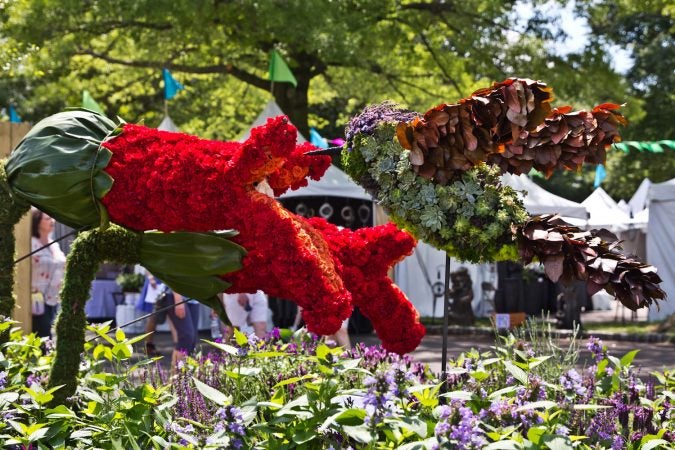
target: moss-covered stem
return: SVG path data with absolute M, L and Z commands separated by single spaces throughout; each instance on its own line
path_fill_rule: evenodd
M 49 387 L 64 385 L 55 392 L 51 406 L 65 403 L 67 398 L 75 394 L 81 356 L 83 351 L 86 325 L 85 304 L 89 297 L 91 285 L 100 264 L 105 261 L 126 264 L 134 264 L 139 262 L 140 244 L 141 239 L 140 235 L 117 226 L 113 226 L 104 231 L 97 229 L 81 233 L 74 241 L 67 259 L 65 279 L 61 292 L 61 308 L 56 325 L 56 346 L 55 355 L 49 379 Z
M 13 293 L 15 274 L 14 262 L 15 252 L 15 244 L 14 227 L 29 208 L 28 204 L 12 197 L 5 170 L 5 159 L 0 160 L 0 319 L 11 317 L 15 303 L 15 299 Z M 0 333 L 0 345 L 8 341 L 9 332 Z

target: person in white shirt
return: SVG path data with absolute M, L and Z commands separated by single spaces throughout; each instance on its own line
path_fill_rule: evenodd
M 50 243 L 55 224 L 55 220 L 45 213 L 33 207 L 31 211 L 31 243 L 32 251 L 40 250 L 33 254 L 31 258 L 32 323 L 32 329 L 39 337 L 49 337 L 51 333 L 51 328 L 55 318 L 60 300 L 59 294 L 63 279 L 66 259 L 57 242 L 43 248 L 39 249 Z
M 224 294 L 224 305 L 227 316 L 233 326 L 239 328 L 243 333 L 248 334 L 255 333 L 256 337 L 263 338 L 267 332 L 268 306 L 268 300 L 266 295 L 262 291 L 258 290 L 255 294 L 240 293 Z

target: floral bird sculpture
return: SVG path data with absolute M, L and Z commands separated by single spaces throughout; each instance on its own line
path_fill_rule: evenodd
M 297 131 L 284 116 L 270 119 L 266 125 L 254 129 L 245 143 L 211 141 L 179 133 L 166 132 L 132 124 L 117 125 L 90 111 L 70 111 L 52 117 L 35 127 L 13 153 L 6 166 L 10 187 L 18 196 L 49 212 L 59 220 L 78 227 L 99 225 L 101 217 L 125 228 L 139 232 L 158 230 L 169 234 L 175 232 L 206 232 L 229 229 L 238 231 L 230 240 L 246 249 L 240 270 L 219 274 L 228 292 L 253 292 L 259 288 L 270 295 L 292 300 L 303 308 L 303 317 L 310 331 L 320 334 L 333 334 L 350 314 L 355 303 L 371 320 L 386 349 L 400 353 L 411 352 L 425 335 L 417 313 L 404 295 L 386 275 L 390 267 L 412 251 L 416 241 L 411 235 L 390 225 L 357 231 L 339 230 L 320 219 L 309 221 L 286 210 L 272 197 L 262 192 L 267 184 L 278 196 L 290 188 L 306 185 L 308 177 L 319 179 L 330 165 L 330 157 L 305 155 L 314 148 L 308 144 L 296 146 Z M 83 152 L 66 152 L 58 158 L 59 164 L 33 164 L 44 154 L 53 156 L 63 141 Z M 46 135 L 55 140 L 46 149 L 42 144 Z M 35 180 L 46 173 L 51 177 L 45 184 Z M 78 188 L 73 172 L 84 173 Z M 380 319 L 386 317 L 397 317 L 396 323 Z

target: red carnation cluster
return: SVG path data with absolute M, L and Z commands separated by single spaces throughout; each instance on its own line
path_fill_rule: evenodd
M 135 125 L 125 125 L 122 133 L 104 144 L 114 155 L 105 171 L 115 179 L 111 190 L 102 200 L 112 221 L 134 230 L 199 231 L 234 229 L 240 233 L 234 240 L 249 251 L 243 262 L 243 269 L 223 278 L 233 283 L 229 292 L 250 292 L 261 289 L 270 295 L 291 299 L 304 308 L 309 329 L 320 334 L 333 334 L 351 313 L 351 295 L 336 272 L 336 267 L 324 238 L 304 222 L 282 208 L 278 202 L 255 190 L 255 183 L 285 167 L 287 160 L 303 161 L 295 147 L 296 129 L 281 117 L 269 120 L 265 126 L 254 129 L 246 143 L 208 141 L 184 134 L 166 132 Z M 309 172 L 317 174 L 322 164 L 305 163 Z M 284 187 L 277 181 L 278 190 Z
M 274 191 L 275 196 L 280 196 L 289 189 L 294 190 L 308 185 L 307 177 L 318 181 L 324 174 L 332 162 L 330 156 L 305 155 L 307 152 L 316 149 L 311 144 L 306 143 L 298 147 L 287 157 L 285 162 L 282 167 L 268 176 L 267 180 L 270 186 Z
M 341 262 L 337 267 L 347 289 L 351 292 L 354 305 L 358 307 L 363 314 L 370 319 L 383 345 L 387 350 L 402 354 L 414 350 L 419 344 L 425 333 L 425 328 L 419 321 L 419 315 L 405 295 L 392 281 L 388 276 L 388 270 L 395 264 L 411 253 L 416 243 L 415 239 L 408 233 L 398 229 L 392 224 L 353 231 L 349 229 L 340 229 L 320 218 L 312 218 L 307 221 L 323 234 L 335 259 Z

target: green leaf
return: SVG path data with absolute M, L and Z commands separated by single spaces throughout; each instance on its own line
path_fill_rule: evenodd
M 557 406 L 556 402 L 548 400 L 540 400 L 542 401 L 537 401 L 526 404 L 516 409 L 517 412 L 535 409 L 542 408 L 546 410 L 550 409 Z
M 366 415 L 366 411 L 362 409 L 354 408 L 350 408 L 338 414 L 334 419 L 335 423 L 340 425 L 353 426 L 357 426 L 363 424 Z
M 642 444 L 639 450 L 651 450 L 662 446 L 665 448 L 669 443 L 668 441 L 654 437 L 653 435 L 643 436 L 642 440 Z M 652 439 L 647 439 L 650 438 Z
M 538 445 L 539 444 L 542 437 L 546 432 L 547 428 L 542 426 L 538 426 L 536 427 L 532 427 L 528 430 L 527 435 L 527 439 L 531 441 L 533 443 Z
M 60 222 L 77 229 L 84 227 L 97 227 L 101 222 L 99 202 L 112 187 L 113 179 L 102 170 L 108 165 L 112 153 L 100 145 L 117 125 L 104 116 L 87 110 L 72 110 L 53 115 L 37 123 L 29 132 L 11 154 L 6 163 L 6 171 L 13 194 L 44 211 Z
M 372 442 L 372 437 L 370 431 L 367 426 L 362 425 L 357 426 L 343 426 L 342 431 L 348 436 L 358 442 L 366 444 Z
M 573 410 L 595 410 L 608 409 L 613 407 L 611 406 L 605 405 L 585 404 L 577 404 L 573 405 Z
M 125 340 L 126 336 L 124 332 L 121 328 L 118 328 L 116 331 L 115 339 L 119 342 L 123 342 Z
M 516 366 L 509 361 L 504 361 L 503 363 L 506 370 L 517 380 L 524 385 L 528 385 L 528 378 L 527 373 L 520 368 Z
M 317 433 L 312 430 L 304 430 L 299 432 L 296 431 L 293 435 L 293 440 L 296 444 L 300 445 L 304 444 L 313 440 L 317 437 Z
M 238 355 L 238 349 L 233 346 L 227 344 L 214 342 L 209 340 L 205 340 L 203 341 L 227 353 L 234 355 Z
M 298 377 L 294 377 L 284 380 L 281 381 L 272 387 L 275 388 L 285 386 L 289 384 L 291 384 L 308 379 L 313 379 L 317 377 L 317 375 L 315 374 L 308 374 Z
M 570 438 L 566 436 L 550 435 L 544 435 L 541 440 L 546 447 L 551 450 L 573 450 L 573 444 Z
M 248 345 L 248 339 L 247 335 L 242 332 L 238 329 L 234 327 L 234 335 L 236 343 L 241 347 Z
M 179 294 L 199 300 L 207 300 L 228 288 L 230 284 L 218 277 L 241 269 L 242 258 L 246 253 L 245 249 L 228 239 L 233 235 L 232 230 L 218 233 L 182 232 L 163 233 L 159 232 L 147 232 L 142 234 L 140 254 L 140 263 Z
M 113 355 L 120 360 L 126 360 L 132 356 L 133 348 L 132 346 L 126 343 L 122 342 L 122 343 L 115 344 L 111 350 Z
M 230 404 L 232 400 L 229 396 L 226 395 L 214 388 L 202 382 L 195 377 L 191 377 L 195 385 L 195 386 L 202 395 L 206 398 L 220 406 L 224 406 Z
M 485 450 L 518 450 L 522 447 L 518 442 L 511 440 L 506 440 L 502 441 L 493 442 L 482 448 Z
M 623 356 L 620 360 L 622 367 L 627 367 L 631 365 L 635 357 L 640 350 L 638 349 L 630 351 Z
M 471 392 L 465 391 L 454 391 L 446 393 L 439 395 L 442 397 L 451 398 L 449 399 L 458 400 L 469 401 L 471 400 L 473 395 Z

